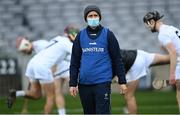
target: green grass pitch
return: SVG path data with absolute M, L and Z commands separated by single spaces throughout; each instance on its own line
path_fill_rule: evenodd
M 175 91 L 171 91 L 147 90 L 140 90 L 136 92 L 136 93 L 138 108 L 138 114 L 178 114 L 178 108 L 176 100 L 176 93 Z M 67 114 L 81 114 L 82 112 L 82 108 L 80 102 L 79 97 L 74 98 L 67 94 L 68 95 L 65 95 L 66 104 L 66 108 Z M 0 97 L 0 114 L 17 114 L 21 113 L 22 108 L 23 104 L 23 98 L 17 98 L 16 102 L 13 107 L 12 109 L 8 109 L 5 103 L 5 97 Z M 123 107 L 125 106 L 125 102 L 123 96 L 117 93 L 113 93 L 112 96 L 111 100 L 112 110 L 112 114 L 123 114 Z M 30 100 L 28 106 L 28 110 L 30 114 L 36 113 L 41 114 L 39 113 L 43 113 L 43 107 L 45 100 L 46 99 L 42 98 L 39 100 Z M 57 112 L 56 108 L 54 105 L 53 112 L 55 115 Z

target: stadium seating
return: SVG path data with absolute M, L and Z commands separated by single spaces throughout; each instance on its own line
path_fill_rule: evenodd
M 101 8 L 103 17 L 102 22 L 103 25 L 107 26 L 114 32 L 118 39 L 121 44 L 121 48 L 139 48 L 144 49 L 150 51 L 157 51 L 158 45 L 147 30 L 145 28 L 142 21 L 142 18 L 147 11 L 153 10 L 157 10 L 166 15 L 165 16 L 164 20 L 169 23 L 175 25 L 179 25 L 180 16 L 176 14 L 178 14 L 180 10 L 179 8 L 180 2 L 179 0 L 170 0 L 172 1 L 164 0 L 137 0 L 139 1 L 131 0 L 112 0 L 108 1 L 104 0 L 93 0 L 89 1 L 83 0 L 38 0 L 40 1 L 34 0 L 0 0 L 0 14 L 1 12 L 0 21 L 0 28 L 1 26 L 0 35 L 0 39 L 4 42 L 6 42 L 14 47 L 15 43 L 13 42 L 8 42 L 14 39 L 19 35 L 28 35 L 30 39 L 34 40 L 39 39 L 49 39 L 56 35 L 53 34 L 63 34 L 63 29 L 67 24 L 71 23 L 75 23 L 81 27 L 85 25 L 83 18 L 83 10 L 86 5 L 91 4 L 97 4 Z M 153 48 L 149 45 L 145 43 L 152 43 Z M 144 43 L 140 43 L 141 40 Z

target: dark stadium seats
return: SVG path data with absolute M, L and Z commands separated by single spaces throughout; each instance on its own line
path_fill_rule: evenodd
M 27 34 L 32 39 L 49 39 L 55 35 L 52 34 L 61 34 L 65 26 L 70 23 L 76 23 L 81 26 L 85 25 L 83 18 L 83 11 L 84 7 L 88 4 L 98 4 L 102 11 L 102 15 L 106 18 L 103 17 L 102 24 L 108 26 L 115 34 L 119 40 L 119 41 L 124 42 L 121 47 L 124 48 L 139 48 L 152 51 L 156 51 L 158 48 L 158 46 L 154 40 L 150 34 L 143 26 L 142 18 L 147 11 L 152 10 L 157 10 L 165 15 L 165 21 L 171 24 L 179 25 L 180 16 L 176 14 L 178 14 L 180 10 L 179 8 L 180 4 L 180 0 L 170 0 L 172 1 L 164 0 L 137 0 L 139 1 L 131 0 L 112 0 L 108 1 L 104 0 L 93 0 L 89 1 L 81 0 L 38 0 L 40 1 L 34 0 L 0 0 L 0 14 L 1 12 L 0 21 L 0 28 L 1 26 L 0 35 L 0 39 L 10 44 L 14 46 L 13 42 L 9 43 L 9 39 L 14 39 L 17 35 Z M 143 44 L 150 43 L 154 43 L 156 47 L 150 48 L 152 46 L 145 45 Z M 147 41 L 140 44 L 138 41 Z M 135 46 L 131 44 L 137 43 Z M 38 38 L 32 38 L 36 36 Z

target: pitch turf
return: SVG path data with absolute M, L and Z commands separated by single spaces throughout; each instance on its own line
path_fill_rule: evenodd
M 164 91 L 144 90 L 140 90 L 142 91 L 137 91 L 136 93 L 138 108 L 138 114 L 176 114 L 178 113 L 178 109 L 176 100 L 176 96 L 175 91 Z M 13 107 L 12 109 L 8 109 L 5 103 L 5 97 L 0 97 L 0 114 L 17 114 L 21 113 L 22 108 L 23 104 L 23 98 L 17 98 L 16 102 Z M 69 95 L 67 95 L 65 96 L 66 102 L 67 114 L 78 114 L 82 113 L 82 108 L 79 99 L 79 97 L 74 98 Z M 120 94 L 116 93 L 113 93 L 112 96 L 112 114 L 123 114 L 123 108 L 125 104 L 125 102 L 123 98 Z M 35 113 L 43 113 L 43 105 L 45 101 L 43 97 L 42 99 L 38 100 L 29 100 L 28 109 L 30 114 Z M 57 114 L 56 110 L 56 107 L 54 105 L 53 113 Z

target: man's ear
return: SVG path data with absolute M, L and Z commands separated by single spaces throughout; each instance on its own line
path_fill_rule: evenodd
M 153 25 L 155 23 L 154 19 L 152 19 L 149 21 L 150 25 Z

